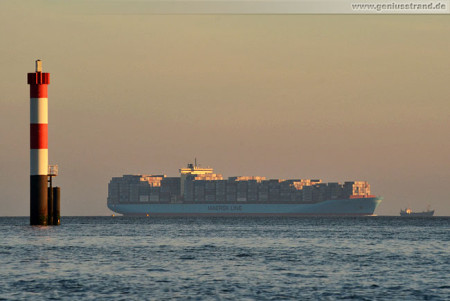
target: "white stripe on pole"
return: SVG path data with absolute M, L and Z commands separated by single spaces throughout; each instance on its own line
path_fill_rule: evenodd
M 35 124 L 39 123 L 42 124 L 47 124 L 48 122 L 48 98 L 30 98 L 30 124 Z

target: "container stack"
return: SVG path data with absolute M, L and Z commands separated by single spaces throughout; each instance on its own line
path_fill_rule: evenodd
M 205 187 L 206 181 L 204 180 L 195 180 L 194 183 L 194 201 L 197 202 L 205 202 Z
M 324 201 L 327 199 L 328 190 L 327 189 L 327 184 L 325 183 L 321 183 L 313 186 L 313 201 L 317 202 Z
M 348 197 L 352 196 L 357 197 L 355 196 L 366 197 L 370 195 L 370 185 L 365 181 L 349 181 L 344 183 L 343 189 L 344 193 L 344 196 Z
M 154 203 L 156 203 L 160 202 L 160 189 L 162 189 L 158 186 L 151 186 L 149 190 L 149 202 Z
M 258 183 L 261 183 L 261 180 L 258 181 L 257 179 L 252 179 L 247 181 L 247 201 L 250 202 L 257 202 L 258 200 Z
M 220 203 L 221 202 L 226 202 L 227 180 L 219 180 L 217 181 L 216 182 L 216 202 Z
M 247 176 L 230 177 L 226 180 L 219 174 L 214 174 L 212 169 L 208 169 L 204 174 L 190 174 L 186 172 L 182 177 L 168 177 L 164 175 L 125 175 L 121 177 L 113 177 L 108 186 L 108 202 L 113 204 L 122 203 L 178 203 L 182 202 L 215 203 L 293 203 L 311 203 L 344 198 L 370 197 L 370 185 L 365 181 L 353 181 L 342 184 L 337 182 L 324 183 L 319 179 L 293 179 L 289 180 L 279 179 L 266 180 L 265 177 Z M 199 171 L 199 168 L 194 171 Z
M 280 200 L 284 202 L 291 202 L 293 198 L 293 193 L 295 189 L 295 187 L 292 183 L 291 181 L 285 181 L 280 183 Z
M 313 201 L 313 186 L 304 186 L 302 190 L 302 201 L 305 203 L 309 203 Z
M 238 181 L 237 182 L 237 201 L 240 202 L 246 202 L 247 200 L 247 194 L 248 184 L 247 186 L 248 181 L 244 180 L 240 180 Z
M 216 200 L 216 184 L 217 180 L 215 181 L 206 181 L 205 184 L 205 201 L 208 202 L 215 202 Z
M 227 188 L 226 195 L 226 201 L 229 202 L 236 202 L 237 200 L 237 183 L 239 183 L 235 181 L 230 178 L 227 183 L 226 190 Z
M 272 179 L 270 180 L 269 181 L 269 202 L 278 202 L 280 199 L 280 183 L 281 183 L 285 180 L 277 179 Z
M 262 181 L 258 186 L 257 184 L 258 196 L 258 200 L 261 202 L 268 202 L 269 198 L 269 181 Z

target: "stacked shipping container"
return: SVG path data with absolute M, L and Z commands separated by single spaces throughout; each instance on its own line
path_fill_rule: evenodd
M 276 179 L 267 180 L 263 177 L 231 177 L 227 180 L 223 180 L 222 174 L 213 174 L 211 168 L 211 173 L 199 175 L 185 174 L 184 178 L 176 177 L 168 177 L 164 175 L 126 175 L 112 178 L 108 186 L 108 203 L 176 203 L 183 202 L 222 203 L 247 202 L 252 203 L 267 203 L 280 202 L 287 203 L 292 202 L 305 203 L 318 202 L 333 199 L 359 197 L 370 197 L 370 185 L 364 181 L 355 181 L 342 183 L 332 182 L 323 184 L 321 180 L 301 179 L 286 180 Z

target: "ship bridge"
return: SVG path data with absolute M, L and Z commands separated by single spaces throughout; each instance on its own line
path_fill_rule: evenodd
M 178 171 L 180 171 L 180 180 L 181 178 L 180 184 L 181 196 L 185 196 L 185 184 L 187 179 L 204 180 L 221 180 L 223 179 L 222 175 L 218 174 L 214 174 L 214 172 L 213 168 L 209 167 L 204 168 L 197 165 L 197 163 L 193 164 L 189 163 L 186 168 L 182 168 Z

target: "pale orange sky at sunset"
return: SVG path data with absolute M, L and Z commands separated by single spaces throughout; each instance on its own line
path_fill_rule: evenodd
M 59 164 L 60 175 L 55 181 L 61 188 L 62 215 L 108 215 L 112 213 L 106 208 L 107 185 L 111 177 L 134 173 L 163 173 L 176 177 L 179 169 L 196 158 L 225 176 L 256 175 L 272 178 L 318 178 L 328 181 L 366 180 L 371 184 L 372 192 L 385 198 L 375 213 L 379 215 L 398 215 L 401 208 L 410 207 L 418 212 L 430 205 L 438 215 L 450 215 L 450 18 L 446 15 L 203 15 L 88 14 L 89 8 L 75 14 L 68 4 L 51 5 L 54 1 L 7 1 L 0 1 L 1 74 L 0 123 L 0 215 L 28 216 L 29 212 L 29 96 L 26 73 L 33 72 L 35 59 L 43 59 L 43 70 L 52 74 L 49 90 L 49 162 Z

